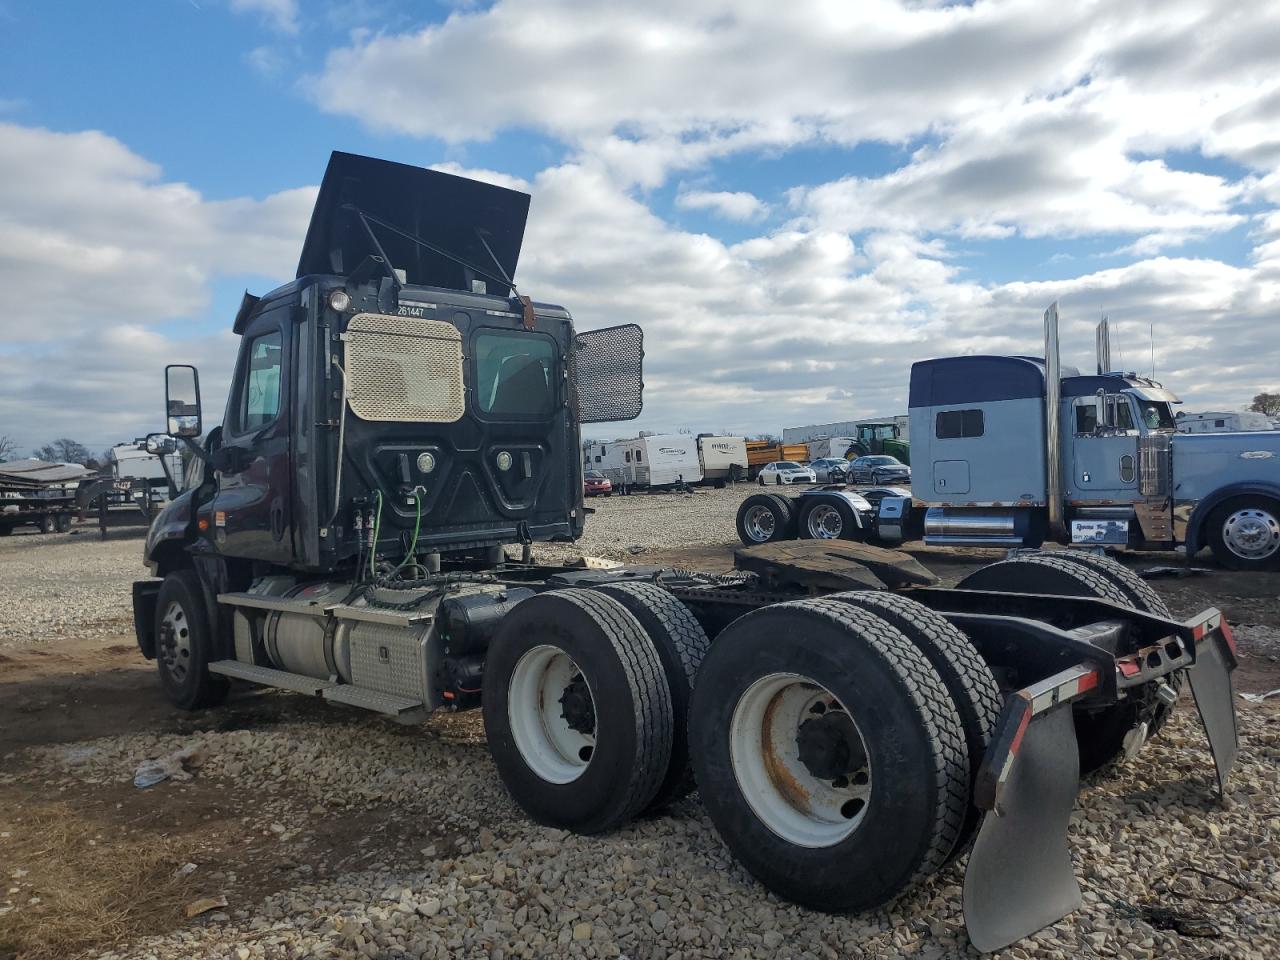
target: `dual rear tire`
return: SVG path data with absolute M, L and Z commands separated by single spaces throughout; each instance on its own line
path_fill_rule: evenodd
M 908 599 L 869 594 L 847 594 L 771 605 L 741 617 L 724 630 L 705 659 L 694 691 L 690 719 L 690 745 L 701 798 L 716 828 L 737 859 L 772 891 L 803 905 L 832 913 L 879 907 L 963 852 L 979 820 L 969 803 L 971 771 L 985 749 L 999 704 L 995 682 L 960 631 L 937 632 L 929 611 Z
M 710 643 L 691 613 L 670 594 L 651 584 L 618 583 L 591 590 L 574 588 L 547 592 L 523 601 L 505 618 L 487 652 L 482 705 L 489 748 L 503 782 L 517 803 L 537 822 L 590 835 L 614 829 L 639 814 L 665 806 L 693 790 L 685 731 L 692 680 Z

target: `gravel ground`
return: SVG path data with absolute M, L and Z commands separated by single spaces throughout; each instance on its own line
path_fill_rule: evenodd
M 659 493 L 589 498 L 585 504 L 597 512 L 588 516 L 585 536 L 575 544 L 535 544 L 535 557 L 553 562 L 584 554 L 643 563 L 645 554 L 656 551 L 722 544 L 731 540 L 736 542 L 735 519 L 738 507 L 745 497 L 762 489 L 749 483 L 720 489 L 698 487 L 691 493 Z
M 25 646 L 46 642 L 55 638 L 90 634 L 131 618 L 131 582 L 147 574 L 142 562 L 141 527 L 135 537 L 112 531 L 109 540 L 101 541 L 95 525 L 84 524 L 65 534 L 29 534 L 26 527 L 0 540 L 0 580 L 4 594 L 3 622 L 0 626 L 0 648 Z
M 729 856 L 694 797 L 605 837 L 583 838 L 530 823 L 507 796 L 488 757 L 479 713 L 440 716 L 415 729 L 282 692 L 245 697 L 212 714 L 176 719 L 157 734 L 131 724 L 123 734 L 9 752 L 0 766 L 0 788 L 52 798 L 110 794 L 121 819 L 214 796 L 234 804 L 232 848 L 192 856 L 192 897 L 226 895 L 230 905 L 193 920 L 176 919 L 164 935 L 134 938 L 102 958 L 476 957 L 863 958 L 976 956 L 965 939 L 961 914 L 962 863 L 882 911 L 865 916 L 831 917 L 802 910 L 764 891 Z M 1008 958 L 1157 957 L 1271 958 L 1280 956 L 1280 702 L 1240 703 L 1241 752 L 1228 801 L 1215 800 L 1212 765 L 1188 695 L 1165 733 L 1115 776 L 1085 783 L 1071 825 L 1072 853 L 1085 890 L 1082 910 L 999 955 Z M 36 645 L 53 637 L 90 637 L 129 622 L 129 583 L 142 573 L 139 538 L 101 540 L 88 534 L 0 539 L 0 576 L 8 595 L 0 646 Z M 653 551 L 722 546 L 734 541 L 733 514 L 752 486 L 730 490 L 595 500 L 587 537 L 576 545 L 538 545 L 537 558 L 556 561 L 585 553 L 644 563 Z M 139 762 L 198 745 L 205 759 L 192 780 L 138 791 L 128 785 Z M 1243 647 L 1274 664 L 1280 648 L 1275 601 L 1268 598 L 1264 614 L 1236 629 Z M 39 909 L 22 871 L 38 867 L 6 857 L 3 844 L 25 838 L 0 832 L 0 874 L 10 885 L 0 904 L 12 911 Z M 1202 937 L 1157 928 L 1151 905 L 1169 906 L 1216 924 L 1218 936 Z M 233 859 L 241 844 L 262 852 L 277 871 L 265 897 L 245 880 L 261 863 Z M 330 838 L 335 821 L 353 837 L 340 856 Z M 1184 581 L 1160 581 L 1157 588 L 1181 598 Z M 64 697 L 40 694 L 50 700 L 31 709 L 58 710 Z M 160 696 L 139 677 L 138 698 Z
M 815 914 L 785 903 L 762 889 L 730 858 L 695 799 L 604 837 L 585 838 L 537 826 L 525 819 L 503 791 L 485 751 L 478 716 L 441 717 L 414 734 L 374 719 L 336 711 L 327 719 L 182 737 L 133 735 L 38 751 L 37 761 L 52 791 L 73 780 L 124 784 L 140 761 L 199 743 L 207 757 L 196 777 L 253 794 L 266 808 L 246 821 L 245 832 L 277 835 L 282 859 L 308 865 L 313 821 L 326 811 L 352 817 L 389 805 L 407 820 L 430 822 L 432 843 L 389 846 L 368 868 L 321 879 L 304 866 L 289 888 L 256 903 L 236 903 L 186 927 L 102 957 L 583 957 L 948 957 L 970 955 L 961 918 L 961 869 L 952 868 L 882 912 L 849 918 Z M 1085 785 L 1070 826 L 1074 856 L 1086 903 L 1076 914 L 1001 954 L 1010 958 L 1119 957 L 1274 957 L 1280 954 L 1280 815 L 1275 804 L 1275 764 L 1280 752 L 1277 712 L 1261 706 L 1242 709 L 1242 755 L 1228 803 L 1213 801 L 1212 768 L 1188 702 L 1165 733 L 1117 776 Z M 1155 928 L 1142 912 L 1153 901 L 1213 919 L 1222 936 L 1200 940 Z M 200 876 L 202 896 L 227 890 L 228 876 Z M 1207 881 L 1198 870 L 1230 881 Z M 1198 896 L 1228 901 L 1208 906 Z

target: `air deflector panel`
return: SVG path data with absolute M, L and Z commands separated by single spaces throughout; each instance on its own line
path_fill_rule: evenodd
M 393 267 L 405 271 L 407 283 L 470 290 L 470 280 L 477 277 L 486 280 L 488 294 L 508 293 L 493 277 L 514 278 L 530 201 L 528 194 L 449 174 L 353 154 L 334 152 L 331 156 L 312 215 L 296 274 L 350 274 L 365 258 L 378 252 L 357 212 L 410 234 L 492 276 L 483 276 L 378 224 L 371 227 Z

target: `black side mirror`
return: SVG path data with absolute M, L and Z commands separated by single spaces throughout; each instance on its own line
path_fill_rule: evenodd
M 167 434 L 172 437 L 183 438 L 197 438 L 203 433 L 198 380 L 198 372 L 193 365 L 170 365 L 165 367 L 166 379 L 166 412 Z

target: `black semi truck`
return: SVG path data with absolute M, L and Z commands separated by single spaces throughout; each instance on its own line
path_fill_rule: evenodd
M 1231 631 L 1216 609 L 1179 622 L 1143 582 L 1104 558 L 1026 555 L 985 568 L 958 589 L 944 589 L 906 555 L 843 540 L 759 545 L 739 551 L 739 573 L 724 577 L 638 566 L 607 570 L 537 565 L 531 544 L 578 539 L 585 523 L 579 437 L 581 423 L 633 419 L 641 410 L 642 333 L 633 325 L 577 333 L 567 310 L 521 296 L 513 281 L 530 197 L 507 189 L 398 164 L 335 152 L 323 180 L 295 280 L 260 298 L 246 295 L 233 327 L 242 344 L 221 425 L 205 433 L 195 368 L 167 368 L 167 427 L 206 467 L 153 521 L 144 555 L 152 576 L 133 585 L 139 648 L 157 663 L 164 692 L 181 709 L 214 707 L 235 680 L 294 690 L 413 723 L 434 709 L 482 707 L 490 750 L 507 789 L 534 820 L 588 834 L 608 830 L 697 790 L 728 846 L 767 887 L 799 903 L 827 912 L 872 909 L 966 854 L 964 908 L 973 944 L 993 950 L 1060 918 L 1081 902 L 1068 851 L 1067 824 L 1082 770 L 1108 765 L 1158 731 L 1188 679 L 1224 786 L 1236 752 Z

